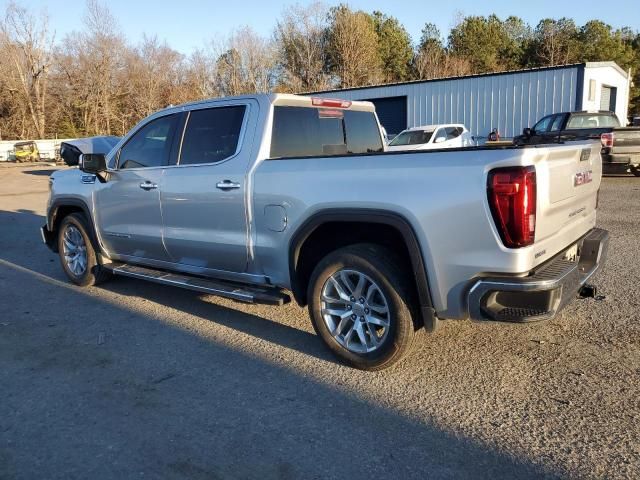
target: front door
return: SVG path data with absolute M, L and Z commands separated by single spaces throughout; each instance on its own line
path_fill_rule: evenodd
M 146 259 L 168 261 L 169 257 L 162 241 L 162 216 L 160 206 L 160 188 L 164 169 L 167 164 L 173 140 L 179 119 L 178 115 L 168 115 L 151 121 L 137 130 L 118 152 L 116 170 L 110 173 L 110 179 L 96 192 L 96 214 L 98 229 L 103 243 L 109 254 Z
M 250 103 L 237 103 L 190 111 L 187 118 L 177 166 L 165 170 L 161 190 L 161 202 L 164 221 L 164 243 L 174 262 L 193 268 L 239 273 L 243 273 L 247 270 L 248 250 L 248 231 L 245 196 L 247 190 L 246 175 L 251 155 L 252 135 L 243 135 L 244 131 L 253 126 L 247 126 Z

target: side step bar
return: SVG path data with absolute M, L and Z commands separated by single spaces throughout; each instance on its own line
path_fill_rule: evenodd
M 117 263 L 103 265 L 115 274 L 149 281 L 161 284 L 174 286 L 248 303 L 257 303 L 273 305 L 282 305 L 290 302 L 289 295 L 274 287 L 251 286 L 204 278 L 128 264 Z

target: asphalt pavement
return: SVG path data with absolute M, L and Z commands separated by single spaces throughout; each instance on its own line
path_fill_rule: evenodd
M 640 472 L 640 179 L 631 177 L 604 178 L 600 198 L 599 226 L 611 231 L 610 254 L 605 268 L 594 278 L 600 298 L 575 301 L 552 321 L 529 325 L 481 324 L 448 320 L 436 334 L 422 334 L 415 352 L 399 366 L 376 374 L 358 371 L 338 363 L 314 335 L 306 310 L 290 304 L 284 307 L 249 306 L 196 293 L 120 277 L 98 287 L 83 289 L 68 284 L 56 256 L 42 245 L 38 230 L 43 223 L 50 167 L 1 166 L 0 171 L 0 479 L 100 479 L 151 478 L 175 479 L 480 478 L 639 478 Z

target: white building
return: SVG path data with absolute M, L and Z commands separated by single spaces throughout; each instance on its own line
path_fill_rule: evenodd
M 566 111 L 593 110 L 608 110 L 616 113 L 622 124 L 626 126 L 629 98 L 630 76 L 614 62 L 597 62 L 505 72 L 409 82 L 318 92 L 314 96 L 335 97 L 352 100 L 368 100 L 374 103 L 381 122 L 391 137 L 404 129 L 421 125 L 444 123 L 464 123 L 475 136 L 484 137 L 496 127 L 504 138 L 520 134 L 525 127 L 533 126 L 537 120 L 548 114 Z

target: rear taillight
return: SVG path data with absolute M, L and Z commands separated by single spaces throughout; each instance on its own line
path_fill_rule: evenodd
M 601 139 L 601 143 L 603 147 L 613 147 L 614 139 L 614 135 L 613 131 L 608 133 L 602 133 L 600 139 Z
M 500 168 L 490 171 L 488 178 L 488 199 L 494 221 L 505 246 L 511 248 L 525 247 L 534 243 L 536 222 L 536 176 L 535 167 L 514 167 Z

